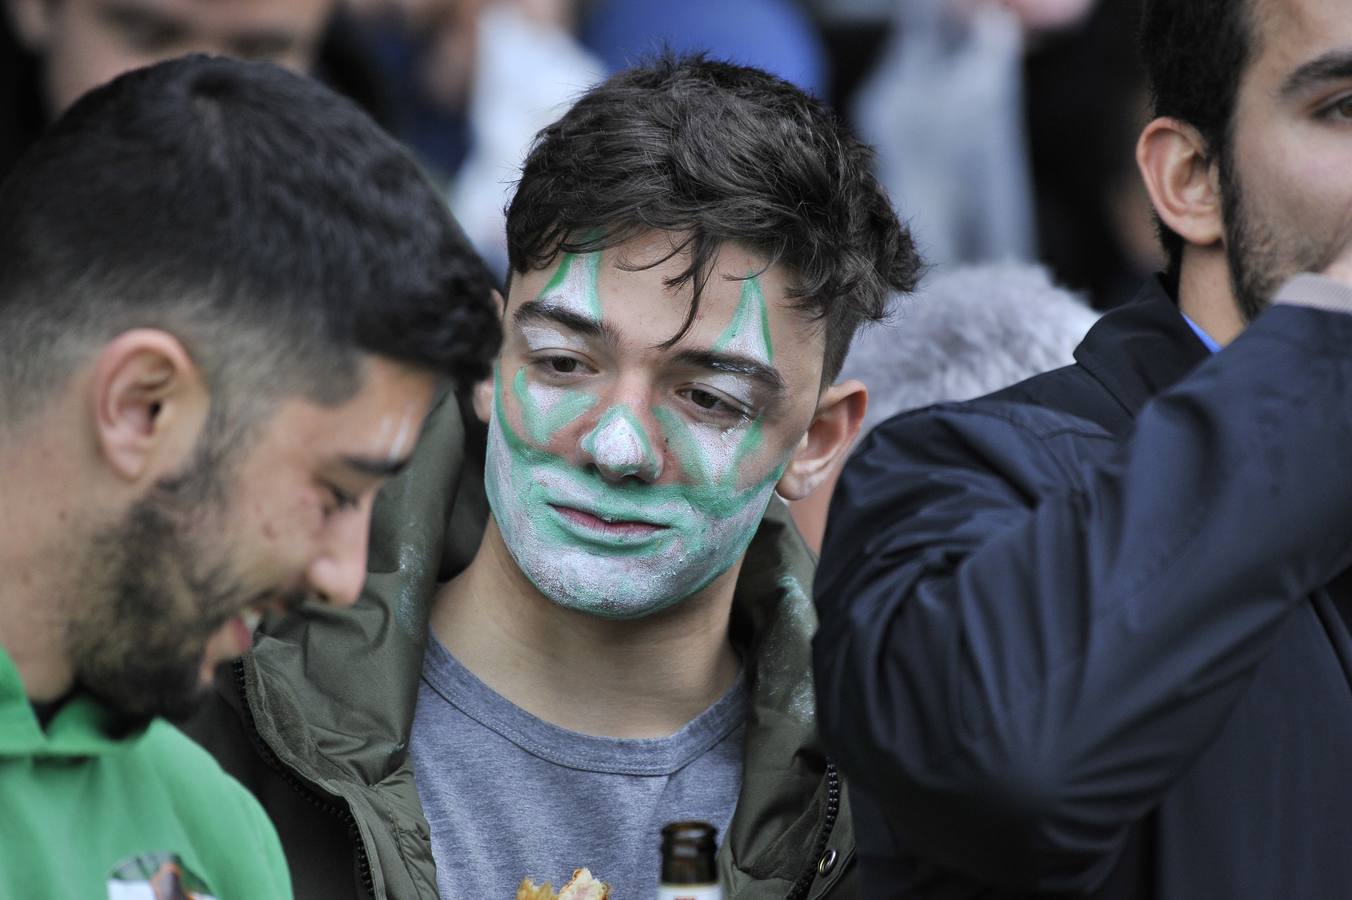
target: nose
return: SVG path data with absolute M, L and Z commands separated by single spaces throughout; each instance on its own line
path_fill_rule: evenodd
M 621 404 L 612 407 L 604 412 L 593 429 L 582 439 L 581 447 L 604 478 L 615 481 L 633 477 L 652 482 L 660 478 L 662 471 L 661 457 L 656 451 L 642 422 L 629 406 Z
M 358 598 L 365 580 L 371 511 L 369 503 L 348 515 L 337 517 L 327 526 L 319 552 L 310 564 L 307 573 L 310 588 L 335 606 L 344 607 L 352 606 Z

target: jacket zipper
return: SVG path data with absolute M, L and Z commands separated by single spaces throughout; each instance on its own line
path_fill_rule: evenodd
M 252 742 L 269 767 L 279 774 L 291 788 L 311 805 L 325 814 L 338 818 L 346 827 L 353 842 L 360 881 L 366 896 L 374 900 L 376 893 L 368 855 L 355 817 L 347 805 L 331 802 L 305 783 L 286 766 L 262 738 L 258 731 L 247 697 L 244 662 L 241 657 L 232 663 L 235 684 L 239 694 L 246 723 Z
M 840 780 L 837 768 L 833 762 L 828 761 L 826 770 L 827 788 L 827 803 L 822 827 L 809 860 L 808 867 L 794 884 L 785 900 L 805 900 L 818 873 L 819 862 L 825 852 L 839 812 L 840 800 Z

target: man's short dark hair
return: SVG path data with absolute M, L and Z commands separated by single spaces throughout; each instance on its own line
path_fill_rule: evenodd
M 1208 157 L 1226 171 L 1230 165 L 1231 133 L 1241 79 L 1255 53 L 1254 0 L 1146 0 L 1141 19 L 1140 44 L 1149 83 L 1155 117 L 1174 117 L 1195 127 L 1207 144 Z M 1160 224 L 1161 239 L 1169 261 L 1169 271 L 1177 276 L 1184 243 L 1182 237 Z
M 162 328 L 177 335 L 203 371 L 214 396 L 274 399 L 302 393 L 317 401 L 336 405 L 359 389 L 362 359 L 369 354 L 463 381 L 484 376 L 500 339 L 490 275 L 454 223 L 443 201 L 411 157 L 354 105 L 315 82 L 272 66 L 198 56 L 152 66 L 121 77 L 81 98 L 26 155 L 0 189 L 0 418 L 11 421 L 39 404 L 92 352 L 115 335 L 136 327 Z
M 922 267 L 909 233 L 901 224 L 871 170 L 872 154 L 822 104 L 787 82 L 756 69 L 706 59 L 666 54 L 652 63 L 621 72 L 586 93 L 562 118 L 537 135 L 507 215 L 509 263 L 517 274 L 545 267 L 560 253 L 584 253 L 618 245 L 650 229 L 679 235 L 679 251 L 690 252 L 690 263 L 670 284 L 692 284 L 695 299 L 677 341 L 694 321 L 702 289 L 721 245 L 731 241 L 785 266 L 792 276 L 794 305 L 825 325 L 824 380 L 834 380 L 858 323 L 884 317 L 891 291 L 912 291 Z

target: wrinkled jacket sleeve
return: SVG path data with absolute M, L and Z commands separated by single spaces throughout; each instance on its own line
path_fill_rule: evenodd
M 1107 874 L 1130 824 L 1144 815 L 1215 737 L 1290 609 L 1347 564 L 1352 537 L 1352 315 L 1280 305 L 1259 318 L 1233 345 L 1144 407 L 1129 438 L 1091 463 L 1083 450 L 1097 426 L 1051 411 L 979 403 L 942 407 L 895 419 L 876 430 L 849 464 L 838 489 L 816 588 L 821 625 L 814 646 L 820 721 L 831 750 L 860 793 L 883 805 L 895 842 L 908 855 L 996 886 L 1046 891 L 1091 889 Z

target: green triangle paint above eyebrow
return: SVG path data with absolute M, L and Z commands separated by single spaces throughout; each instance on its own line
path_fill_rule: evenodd
M 599 292 L 599 280 L 601 261 L 600 251 L 581 255 L 569 253 L 563 255 L 555 272 L 540 293 L 539 299 L 548 301 L 553 305 L 587 317 L 599 323 L 602 319 L 602 307 Z
M 730 325 L 716 340 L 713 347 L 715 351 L 741 355 L 769 365 L 773 359 L 773 349 L 765 300 L 757 278 L 753 274 L 743 280 L 740 299 Z

